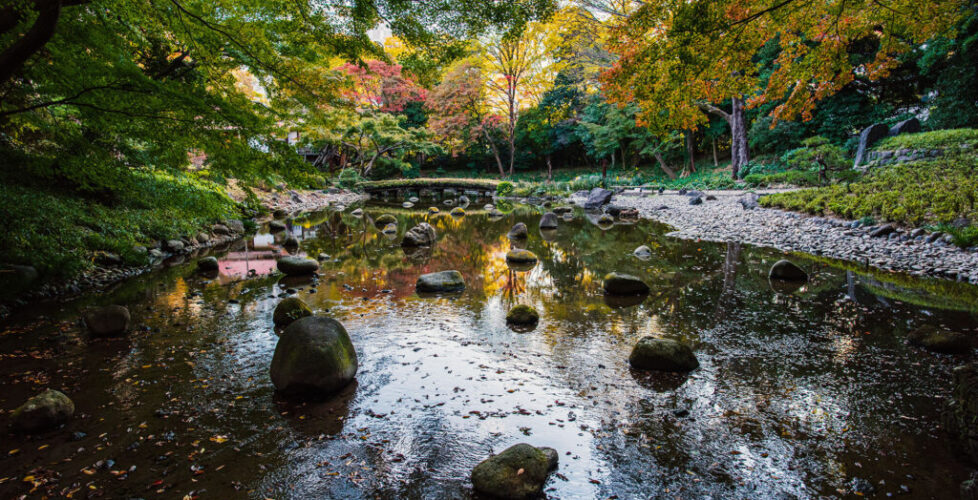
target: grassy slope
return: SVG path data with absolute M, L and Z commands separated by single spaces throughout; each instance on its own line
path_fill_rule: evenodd
M 900 164 L 876 168 L 854 182 L 772 195 L 762 199 L 762 205 L 816 214 L 834 215 L 852 219 L 868 217 L 881 221 L 893 222 L 912 227 L 946 224 L 961 218 L 968 219 L 973 224 L 978 218 L 976 203 L 978 196 L 978 153 L 973 146 L 960 147 L 960 139 L 978 136 L 974 131 L 966 130 L 964 132 L 946 131 L 928 132 L 897 137 L 880 147 L 941 148 L 952 152 L 948 155 L 932 160 Z
M 204 225 L 239 214 L 238 205 L 226 195 L 221 187 L 213 183 L 183 175 L 141 172 L 133 175 L 133 181 L 122 196 L 114 196 L 110 203 L 103 197 L 84 197 L 74 193 L 11 182 L 0 182 L 0 219 L 8 221 L 5 231 L 0 232 L 0 263 L 34 265 L 44 278 L 62 278 L 74 276 L 91 267 L 98 251 L 119 254 L 127 264 L 139 264 L 146 258 L 132 251 L 134 245 L 145 245 L 153 241 L 197 233 Z

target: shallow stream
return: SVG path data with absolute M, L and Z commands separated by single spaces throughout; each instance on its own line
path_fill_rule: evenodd
M 545 488 L 553 498 L 810 498 L 902 495 L 914 498 L 953 498 L 971 468 L 942 428 L 940 413 L 950 393 L 951 369 L 965 358 L 933 354 L 905 345 L 908 329 L 935 323 L 972 334 L 978 333 L 978 292 L 972 287 L 849 270 L 838 264 L 792 256 L 813 278 L 803 288 L 775 291 L 766 272 L 784 254 L 740 245 L 685 241 L 667 237 L 668 227 L 645 221 L 601 228 L 580 210 L 553 232 L 537 231 L 541 209 L 520 205 L 498 220 L 489 219 L 478 199 L 463 217 L 439 215 L 377 203 L 364 207 L 367 217 L 325 211 L 289 223 L 307 255 L 327 254 L 318 284 L 270 275 L 284 235 L 262 232 L 219 253 L 221 276 L 201 276 L 191 259 L 72 302 L 38 304 L 18 312 L 0 332 L 0 406 L 6 413 L 43 388 L 59 388 L 74 400 L 77 414 L 63 429 L 32 437 L 5 433 L 0 451 L 0 498 L 54 496 L 132 498 L 461 498 L 474 496 L 468 474 L 477 462 L 520 441 L 557 449 L 560 464 Z M 351 334 L 361 364 L 356 383 L 334 399 L 315 404 L 290 403 L 275 396 L 267 371 L 277 339 L 271 312 L 290 287 L 315 310 L 340 320 Z M 631 371 L 626 360 L 633 344 L 647 334 L 690 341 L 702 366 L 685 377 Z M 132 310 L 134 331 L 123 339 L 90 340 L 78 320 L 85 307 L 121 303 Z M 638 303 L 608 301 L 601 292 L 601 278 L 611 270 L 635 274 L 650 284 L 653 292 Z M 451 269 L 462 271 L 468 288 L 460 294 L 420 298 L 413 289 L 419 274 Z M 515 271 L 506 266 L 507 230 L 521 220 L 531 229 L 527 247 L 541 259 L 531 271 Z M 431 251 L 405 252 L 398 243 L 406 230 L 425 219 L 436 228 L 439 242 Z M 521 333 L 506 327 L 505 312 L 519 302 L 541 311 L 536 329 Z M 385 237 L 370 220 L 386 212 L 398 217 L 399 235 Z M 652 249 L 652 259 L 639 260 L 631 252 L 643 243 Z

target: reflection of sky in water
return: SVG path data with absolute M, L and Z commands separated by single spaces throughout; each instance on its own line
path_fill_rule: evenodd
M 250 496 L 284 498 L 454 498 L 471 496 L 468 474 L 478 461 L 519 441 L 556 448 L 560 454 L 559 476 L 551 477 L 548 493 L 561 498 L 646 497 L 719 498 L 819 497 L 837 494 L 854 477 L 866 478 L 884 492 L 895 492 L 912 471 L 912 490 L 923 496 L 955 488 L 967 471 L 945 441 L 924 431 L 940 421 L 934 395 L 946 396 L 951 360 L 908 350 L 901 337 L 911 325 L 938 320 L 962 328 L 973 328 L 974 316 L 890 302 L 888 307 L 860 288 L 855 302 L 840 302 L 851 288 L 843 272 L 807 261 L 813 281 L 789 296 L 774 294 L 764 275 L 779 255 L 754 249 L 663 239 L 664 228 L 646 223 L 601 230 L 579 215 L 543 240 L 535 231 L 538 216 L 526 210 L 491 223 L 482 215 L 428 217 L 394 209 L 400 234 L 426 217 L 438 228 L 439 242 L 432 251 L 407 258 L 397 239 L 384 238 L 369 222 L 385 210 L 368 209 L 366 220 L 330 213 L 291 230 L 303 240 L 301 254 L 329 253 L 314 294 L 309 283 L 292 284 L 311 308 L 343 321 L 357 348 L 361 368 L 351 393 L 322 404 L 290 405 L 274 400 L 266 371 L 277 339 L 269 319 L 281 293 L 278 276 L 245 279 L 249 269 L 268 273 L 282 253 L 271 234 L 256 235 L 250 249 L 221 255 L 219 281 L 194 273 L 192 261 L 179 275 L 146 287 L 142 297 L 107 296 L 104 301 L 131 302 L 135 318 L 151 330 L 118 342 L 118 352 L 98 352 L 108 344 L 94 344 L 65 355 L 72 363 L 51 370 L 76 398 L 80 413 L 97 414 L 101 420 L 78 423 L 91 437 L 106 433 L 111 444 L 80 443 L 66 448 L 87 450 L 68 463 L 56 455 L 0 460 L 13 475 L 34 461 L 52 464 L 69 481 L 89 481 L 106 488 L 152 484 L 162 467 L 168 470 L 166 495 L 178 497 L 203 488 L 216 497 Z M 626 361 L 633 342 L 648 333 L 685 339 L 694 345 L 702 366 L 687 377 L 632 372 Z M 610 307 L 600 292 L 601 277 L 612 270 L 635 274 L 647 280 L 653 291 L 636 306 Z M 449 297 L 419 298 L 413 291 L 418 274 L 456 268 L 466 277 L 467 291 Z M 511 244 L 504 234 L 518 220 L 532 228 L 527 245 L 541 260 L 532 270 L 514 273 L 504 261 Z M 78 466 L 110 458 L 137 467 L 127 483 L 102 475 L 79 477 Z M 542 316 L 535 330 L 520 334 L 506 327 L 505 312 L 516 303 L 532 304 Z M 112 370 L 113 396 L 108 400 L 98 377 L 103 364 Z M 654 250 L 648 262 L 633 258 L 630 251 L 644 243 Z M 179 466 L 156 462 L 161 453 L 172 450 Z M 0 493 L 18 493 L 20 485 L 0 484 Z M 138 452 L 125 449 L 132 441 L 145 441 Z M 193 475 L 188 464 L 203 467 L 204 474 Z M 175 440 L 155 445 L 169 431 Z

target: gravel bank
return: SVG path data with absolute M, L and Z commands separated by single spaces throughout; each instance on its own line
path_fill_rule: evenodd
M 968 282 L 978 285 L 978 252 L 959 248 L 939 238 L 928 243 L 928 234 L 897 228 L 890 234 L 871 236 L 881 226 L 853 227 L 853 221 L 805 215 L 760 207 L 747 211 L 738 201 L 745 193 L 741 191 L 706 191 L 702 204 L 690 205 L 690 196 L 673 192 L 664 194 L 625 192 L 614 196 L 612 203 L 621 207 L 638 209 L 642 216 L 668 224 L 678 229 L 669 236 L 720 242 L 735 241 L 787 251 L 796 251 L 859 263 L 880 269 Z

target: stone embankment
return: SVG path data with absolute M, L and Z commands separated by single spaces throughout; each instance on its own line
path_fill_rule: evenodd
M 920 229 L 913 230 L 890 225 L 863 225 L 858 222 L 824 217 L 817 217 L 757 206 L 750 201 L 751 194 L 740 191 L 722 191 L 692 192 L 681 195 L 674 192 L 663 194 L 626 191 L 615 196 L 610 203 L 617 206 L 638 209 L 643 216 L 671 225 L 677 229 L 671 236 L 712 241 L 738 241 L 754 245 L 850 261 L 884 270 L 898 271 L 916 275 L 950 279 L 978 284 L 978 248 L 962 249 L 951 244 L 949 236 Z M 583 204 L 584 198 L 575 198 L 576 202 Z M 700 203 L 690 202 L 699 197 Z

